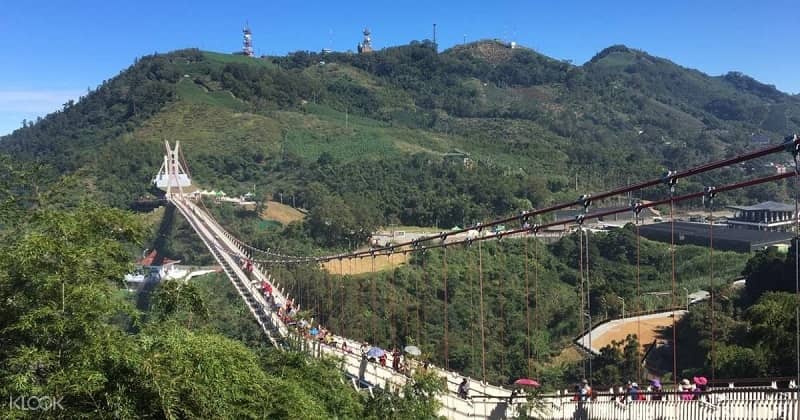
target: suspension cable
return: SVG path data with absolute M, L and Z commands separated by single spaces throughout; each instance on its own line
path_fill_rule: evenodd
M 537 332 L 541 331 L 542 327 L 540 323 L 539 296 L 539 289 L 538 266 L 539 262 L 538 243 L 536 236 L 538 229 L 534 231 L 534 271 L 534 327 Z M 537 345 L 535 349 L 537 363 L 541 363 L 539 347 Z
M 714 251 L 713 232 L 714 228 L 713 209 L 713 186 L 708 191 L 707 197 L 709 202 L 708 206 L 709 208 L 709 275 L 710 310 L 711 324 L 711 375 L 712 383 L 716 378 L 715 374 L 716 364 L 716 349 L 715 342 L 716 338 L 715 319 L 715 295 L 716 293 L 714 287 Z
M 342 296 L 342 300 L 340 304 L 339 320 L 340 321 L 336 323 L 339 324 L 339 333 L 344 331 L 344 308 L 347 304 L 344 299 L 344 296 Z M 339 260 L 339 284 L 344 288 L 344 263 L 340 257 Z M 331 288 L 331 312 L 333 312 L 333 288 Z
M 415 286 L 414 286 L 416 301 L 416 337 L 415 337 L 417 345 L 421 344 L 420 338 L 421 336 L 421 310 L 422 304 L 420 299 L 419 286 L 419 276 L 415 276 Z M 425 250 L 420 252 L 422 275 L 427 279 L 427 273 L 425 270 Z M 423 284 L 427 284 L 427 281 L 424 281 Z M 424 297 L 424 294 L 421 295 Z
M 444 311 L 444 359 L 445 369 L 449 371 L 449 365 L 448 342 L 449 338 L 448 301 L 447 269 L 447 248 L 443 246 L 443 266 L 442 273 L 443 281 Z
M 377 305 L 375 271 L 375 258 L 374 254 L 371 261 L 371 277 L 370 275 L 371 283 L 372 311 L 372 323 L 371 327 L 372 333 L 372 344 L 377 346 L 377 336 L 376 332 L 377 326 Z
M 795 383 L 798 390 L 796 397 L 800 397 L 800 250 L 800 167 L 800 142 L 800 137 L 796 134 L 792 137 L 788 137 L 784 143 L 788 145 L 790 141 L 794 142 L 791 151 L 795 166 L 794 176 L 795 178 L 795 210 L 794 214 L 795 222 L 795 238 L 794 242 L 795 258 L 795 267 L 796 297 L 795 301 L 796 341 L 795 355 L 796 361 L 796 374 Z M 800 417 L 800 405 L 797 406 L 797 416 Z
M 637 358 L 639 362 L 637 364 L 637 379 L 641 382 L 643 378 L 641 370 L 642 366 L 642 353 L 641 314 L 642 310 L 641 307 L 640 264 L 640 257 L 641 253 L 640 244 L 640 221 L 639 217 L 640 213 L 637 206 L 634 210 L 634 217 L 636 232 L 636 291 L 637 331 L 637 336 L 639 343 L 637 347 Z
M 581 226 L 579 230 L 578 241 L 579 239 L 579 284 L 580 306 L 578 312 L 580 330 L 580 334 L 586 334 L 586 330 L 584 322 L 584 310 L 585 306 L 584 297 L 584 282 L 583 259 L 583 230 Z M 587 379 L 587 363 L 585 359 L 581 367 L 583 371 L 582 375 L 584 379 Z M 586 357 L 591 357 L 591 341 L 587 345 L 589 353 Z
M 588 318 L 588 330 L 590 349 L 592 345 L 592 331 L 593 327 L 591 309 L 591 292 L 589 271 L 590 267 L 589 252 L 589 233 L 588 229 L 585 235 L 585 246 L 586 258 L 585 262 L 586 278 L 586 302 Z M 591 378 L 593 373 L 592 364 L 594 355 L 592 352 L 588 360 L 589 372 L 589 378 Z
M 304 292 L 303 286 L 299 277 L 298 276 L 298 266 L 295 264 L 291 266 L 292 270 L 292 274 L 294 278 L 295 288 L 296 286 L 297 303 L 298 311 L 302 303 L 303 307 L 307 304 Z
M 674 225 L 675 227 L 674 210 L 674 200 L 670 199 L 671 240 L 671 247 L 670 247 L 672 267 L 671 273 L 672 295 L 672 300 L 673 314 L 672 318 L 673 336 L 673 341 L 672 345 L 673 349 L 673 382 L 675 387 L 677 388 L 678 381 L 677 374 L 677 325 L 675 313 L 676 303 L 676 275 L 675 246 Z M 670 197 L 672 197 L 674 188 L 671 188 Z
M 482 261 L 482 251 L 481 242 L 478 242 L 478 250 L 479 282 L 479 294 L 480 316 L 481 345 L 481 356 L 482 372 L 483 382 L 486 383 L 486 366 L 485 335 L 484 319 L 483 284 Z
M 391 345 L 393 348 L 396 344 L 396 332 L 395 327 L 398 323 L 396 319 L 395 320 L 396 313 L 394 305 L 395 301 L 393 294 L 396 286 L 396 274 L 391 262 L 391 256 L 387 254 L 387 263 L 390 270 L 391 270 L 390 285 L 389 289 L 387 290 L 389 302 L 388 301 L 389 311 L 389 324 L 391 341 Z
M 345 280 L 340 282 L 341 289 L 342 303 L 339 308 L 340 309 L 339 324 L 343 336 L 350 336 L 349 331 L 351 334 L 352 330 L 348 327 L 353 324 L 346 319 L 346 308 L 348 308 L 348 287 L 345 287 Z M 356 304 L 360 304 L 359 299 L 356 299 Z
M 524 243 L 525 259 L 524 257 L 525 279 L 525 295 L 526 317 L 526 355 L 527 377 L 531 378 L 531 332 L 530 315 L 529 292 L 529 250 L 528 252 L 529 244 L 529 236 L 526 234 Z
M 500 371 L 505 373 L 505 352 L 501 349 L 505 349 L 507 345 L 505 341 L 506 333 L 506 318 L 504 314 L 505 298 L 502 278 L 498 276 L 497 297 L 499 313 L 499 318 L 500 322 L 498 330 L 499 336 L 499 341 L 501 345 L 500 358 Z
M 326 314 L 325 323 L 328 324 L 328 328 L 333 328 L 333 313 L 334 315 L 333 306 L 333 276 L 327 271 L 325 271 L 325 277 L 328 281 L 328 303 L 327 307 L 325 311 Z
M 471 257 L 471 251 L 467 256 L 467 270 L 465 274 L 469 283 L 470 299 L 470 351 L 470 365 L 476 365 L 475 346 L 475 341 L 476 319 L 474 308 L 476 308 L 475 299 L 475 272 L 474 263 Z M 468 243 L 468 247 L 471 247 L 471 243 Z

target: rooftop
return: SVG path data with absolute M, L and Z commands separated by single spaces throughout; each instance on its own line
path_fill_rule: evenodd
M 735 229 L 714 225 L 713 230 L 713 237 L 714 247 L 718 249 L 736 250 L 742 252 L 763 248 L 770 245 L 780 243 L 789 243 L 794 236 L 792 232 L 775 232 L 744 229 Z M 709 246 L 709 225 L 704 223 L 676 222 L 674 224 L 675 244 L 693 244 L 703 246 Z M 672 237 L 671 222 L 665 222 L 640 226 L 642 236 L 661 241 L 669 242 Z
M 749 206 L 728 206 L 726 207 L 734 210 L 745 211 L 794 211 L 795 209 L 794 205 L 771 201 L 764 202 Z
M 145 267 L 150 266 L 160 266 L 174 264 L 181 262 L 177 260 L 172 260 L 158 254 L 156 250 L 153 250 L 143 258 L 138 261 L 137 260 L 137 264 Z

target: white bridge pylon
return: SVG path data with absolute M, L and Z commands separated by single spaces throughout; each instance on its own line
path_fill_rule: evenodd
M 191 180 L 187 170 L 183 163 L 183 159 L 181 159 L 180 142 L 176 141 L 174 148 L 171 148 L 169 142 L 165 141 L 165 153 L 163 162 L 153 182 L 158 189 L 164 190 L 168 198 L 177 193 L 173 189 L 176 189 L 179 196 L 183 196 L 183 188 L 191 186 Z

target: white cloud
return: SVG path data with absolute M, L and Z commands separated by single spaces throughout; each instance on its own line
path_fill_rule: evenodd
M 70 100 L 77 100 L 85 91 L 73 89 L 67 89 L 63 90 L 0 90 L 0 114 L 15 113 L 21 113 L 34 114 L 38 116 L 43 116 L 62 108 L 63 104 Z

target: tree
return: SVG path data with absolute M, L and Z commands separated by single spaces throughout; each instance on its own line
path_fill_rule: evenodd
M 207 323 L 204 296 L 193 284 L 166 283 L 155 295 L 152 321 L 145 323 L 129 302 L 121 299 L 117 288 L 123 275 L 130 270 L 131 253 L 127 245 L 140 241 L 142 229 L 131 213 L 86 204 L 75 210 L 38 210 L 28 219 L 20 220 L 13 235 L 5 235 L 0 252 L 0 366 L 0 393 L 13 396 L 49 396 L 60 403 L 56 416 L 68 418 L 310 418 L 317 419 L 358 417 L 364 410 L 359 395 L 342 383 L 336 362 L 309 360 L 304 354 L 282 355 L 273 350 L 259 355 L 238 342 L 214 333 Z M 12 417 L 24 417 L 28 412 L 11 411 Z
M 18 220 L 14 231 L 5 236 L 0 254 L 0 338 L 0 389 L 7 395 L 47 395 L 57 399 L 62 398 L 67 417 L 106 412 L 104 387 L 115 380 L 106 367 L 117 366 L 130 356 L 127 352 L 130 343 L 121 329 L 108 321 L 118 312 L 132 312 L 117 298 L 114 285 L 119 283 L 130 267 L 130 257 L 125 244 L 140 241 L 143 231 L 137 221 L 128 213 L 90 205 L 72 211 L 38 210 L 27 220 Z
M 745 314 L 745 319 L 751 323 L 750 335 L 755 343 L 755 347 L 763 351 L 764 356 L 768 363 L 768 372 L 774 375 L 793 375 L 794 371 L 796 353 L 795 340 L 795 308 L 798 303 L 794 294 L 779 292 L 768 292 L 763 295 L 756 304 L 750 307 Z
M 438 411 L 441 405 L 437 398 L 445 389 L 445 385 L 441 377 L 432 372 L 418 373 L 399 390 L 381 390 L 374 397 L 367 400 L 365 406 L 365 418 L 370 419 L 408 420 L 438 418 Z
M 595 359 L 593 373 L 592 383 L 600 385 L 613 385 L 623 383 L 624 381 L 635 380 L 638 376 L 638 364 L 640 363 L 638 349 L 639 343 L 635 335 L 629 334 L 623 341 L 614 341 L 600 350 L 600 355 Z
M 757 300 L 766 292 L 772 290 L 787 290 L 786 277 L 787 256 L 772 247 L 766 250 L 758 252 L 748 260 L 743 273 L 746 277 L 745 289 L 749 298 L 753 301 Z M 793 252 L 791 260 L 793 265 Z
M 744 347 L 734 344 L 721 344 L 716 349 L 716 373 L 718 377 L 725 378 L 750 378 L 761 377 L 766 374 L 767 361 L 763 352 L 760 348 L 752 348 Z
M 195 317 L 205 320 L 209 317 L 209 312 L 197 288 L 194 283 L 172 282 L 162 282 L 156 290 L 152 298 L 151 308 L 151 312 L 156 321 L 163 321 L 171 317 L 176 317 L 184 313 L 188 315 L 185 321 L 187 328 L 191 328 Z
M 347 239 L 350 232 L 359 228 L 350 208 L 339 196 L 327 195 L 319 199 L 318 205 L 314 207 L 310 213 L 308 221 L 311 235 L 324 245 L 329 246 L 347 244 Z

